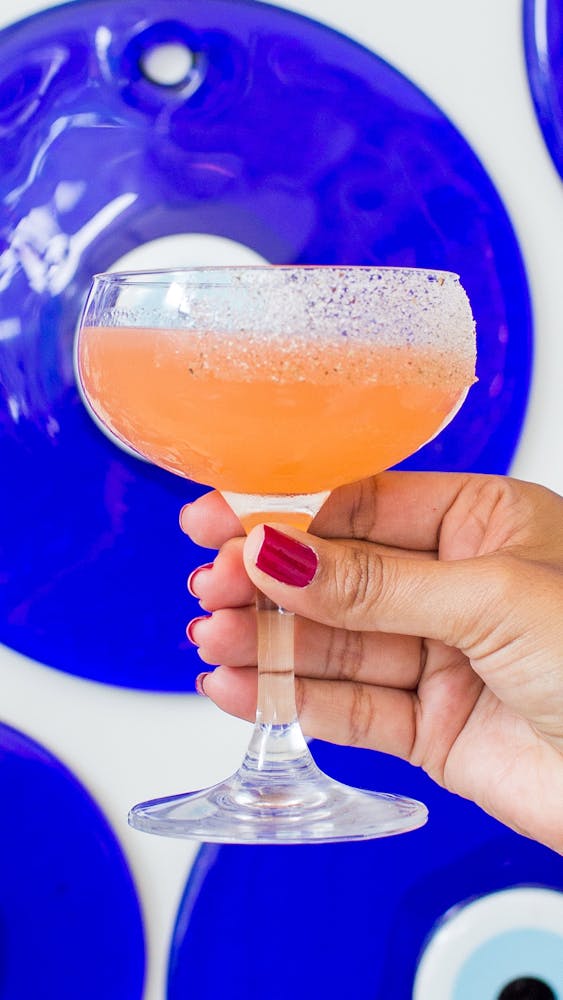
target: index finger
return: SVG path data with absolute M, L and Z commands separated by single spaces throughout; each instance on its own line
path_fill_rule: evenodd
M 180 512 L 179 520 L 181 529 L 199 546 L 218 549 L 230 538 L 246 534 L 238 518 L 218 491 L 213 490 L 183 507 Z
M 324 537 L 353 538 L 379 542 L 380 544 L 413 550 L 433 551 L 437 548 L 442 519 L 469 482 L 487 479 L 491 477 L 446 473 L 388 472 L 334 490 L 311 525 L 311 532 Z M 180 514 L 180 526 L 196 543 L 205 547 L 220 548 L 230 537 L 244 535 L 240 522 L 219 492 L 213 490 L 183 508 Z
M 469 489 L 473 496 L 483 483 L 493 477 L 457 473 L 419 472 L 385 472 L 379 475 L 339 488 L 333 492 L 313 522 L 310 531 L 323 537 L 354 538 L 409 550 L 435 551 L 438 547 L 443 518 L 454 505 L 464 490 Z
M 530 558 L 563 567 L 562 497 L 542 486 L 501 475 L 431 472 L 388 472 L 334 491 L 313 523 L 311 532 L 322 537 L 354 538 L 410 552 L 439 551 L 441 558 L 461 559 L 507 547 L 516 547 Z

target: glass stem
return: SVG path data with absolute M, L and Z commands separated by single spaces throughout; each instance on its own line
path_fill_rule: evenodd
M 309 771 L 317 770 L 299 725 L 296 708 L 294 669 L 294 615 L 278 606 L 258 590 L 256 600 L 258 639 L 258 687 L 256 720 L 248 749 L 241 770 L 246 771 L 278 773 L 287 769 Z M 229 493 L 222 493 L 247 532 L 257 524 L 268 522 L 291 525 L 306 530 L 329 494 L 324 493 L 293 496 L 257 496 Z
M 297 718 L 294 685 L 294 615 L 277 606 L 264 594 L 258 591 L 256 597 L 258 644 L 258 669 L 257 722 L 266 725 L 289 725 Z
M 280 763 L 309 752 L 298 722 L 295 697 L 294 664 L 294 615 L 277 606 L 258 590 L 256 599 L 258 642 L 258 685 L 256 721 L 248 752 L 256 759 L 259 768 L 265 766 L 267 760 Z

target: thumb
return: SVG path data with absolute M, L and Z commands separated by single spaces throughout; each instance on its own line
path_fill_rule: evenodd
M 327 540 L 281 525 L 259 525 L 249 533 L 244 549 L 245 568 L 253 583 L 277 604 L 306 618 L 334 627 L 357 631 L 381 631 L 434 638 L 459 648 L 469 656 L 484 653 L 479 647 L 494 632 L 496 642 L 509 641 L 510 636 L 499 634 L 511 629 L 507 609 L 514 606 L 514 592 L 519 574 L 515 572 L 516 559 L 503 553 L 455 561 L 439 561 L 387 554 L 383 546 L 356 540 Z

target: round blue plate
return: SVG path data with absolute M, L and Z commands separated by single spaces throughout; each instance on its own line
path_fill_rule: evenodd
M 180 906 L 170 952 L 167 1000 L 180 1000 L 191 995 L 203 1000 L 225 997 L 277 1000 L 343 999 L 368 1000 L 412 1000 L 416 967 L 427 940 L 444 916 L 461 904 L 514 885 L 536 885 L 563 891 L 561 859 L 553 852 L 509 831 L 471 803 L 440 788 L 418 768 L 371 751 L 339 748 L 315 741 L 311 747 L 320 766 L 339 780 L 377 790 L 403 793 L 423 800 L 429 807 L 430 817 L 427 826 L 408 835 L 352 844 L 278 847 L 204 846 L 199 851 Z M 448 959 L 458 964 L 460 978 L 474 957 L 453 939 Z M 517 975 L 519 954 L 514 954 L 514 979 Z M 500 1000 L 497 996 L 485 995 L 478 1000 Z M 490 937 L 507 929 L 499 924 Z
M 144 968 L 143 930 L 138 901 L 126 861 L 103 815 L 78 780 L 49 752 L 20 732 L 0 723 L 0 800 L 3 804 L 0 831 L 0 1000 L 55 1000 L 142 1000 Z
M 560 0 L 524 0 L 523 13 L 524 40 L 529 82 L 538 119 L 547 146 L 559 174 L 563 179 L 563 7 Z
M 285 9 L 236 0 L 77 0 L 13 25 L 0 34 L 0 457 L 4 486 L 0 496 L 0 640 L 43 663 L 105 682 L 149 689 L 190 690 L 200 664 L 184 635 L 185 623 L 198 609 L 184 594 L 188 569 L 208 558 L 182 537 L 176 525 L 179 507 L 202 490 L 119 452 L 92 423 L 76 391 L 72 341 L 92 272 L 104 270 L 133 247 L 172 233 L 211 233 L 241 242 L 272 262 L 409 265 L 457 270 L 473 304 L 478 330 L 479 380 L 454 423 L 405 467 L 505 472 L 517 442 L 526 404 L 531 362 L 531 323 L 527 284 L 512 226 L 489 177 L 466 142 L 435 104 L 400 73 L 352 40 Z M 154 83 L 143 73 L 147 53 L 168 42 L 186 46 L 194 56 L 184 78 L 172 86 Z

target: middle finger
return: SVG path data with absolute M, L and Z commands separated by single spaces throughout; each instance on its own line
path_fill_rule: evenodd
M 348 680 L 414 690 L 419 681 L 421 660 L 421 640 L 415 637 L 373 632 L 357 632 L 333 628 L 303 618 L 295 617 L 295 672 L 300 676 L 322 679 Z M 241 608 L 221 608 L 208 617 L 196 619 L 190 626 L 190 638 L 198 647 L 200 657 L 205 663 L 233 667 L 257 666 L 257 632 L 255 607 L 248 606 Z

